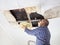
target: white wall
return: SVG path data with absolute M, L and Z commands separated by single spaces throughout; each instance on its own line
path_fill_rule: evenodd
M 19 27 L 17 24 L 13 25 L 10 24 L 6 19 L 3 14 L 0 13 L 0 45 L 27 45 L 29 40 L 31 40 L 35 41 L 35 37 L 34 36 L 30 36 L 27 34 L 20 28 Z
M 49 22 L 50 22 L 49 27 L 51 34 L 51 45 L 60 45 L 60 18 L 56 18 L 54 19 L 50 19 Z

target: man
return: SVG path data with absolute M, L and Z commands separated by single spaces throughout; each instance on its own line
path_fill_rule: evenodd
M 42 20 L 38 22 L 38 28 L 31 30 L 29 29 L 25 26 L 22 27 L 25 28 L 25 32 L 31 35 L 32 35 L 36 36 L 36 45 L 50 45 L 50 33 L 48 27 L 49 21 L 46 19 L 42 19 Z

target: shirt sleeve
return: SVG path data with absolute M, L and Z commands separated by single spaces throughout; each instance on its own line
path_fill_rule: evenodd
M 31 35 L 36 35 L 38 32 L 39 28 L 38 28 L 31 30 L 26 28 L 25 31 L 27 33 Z

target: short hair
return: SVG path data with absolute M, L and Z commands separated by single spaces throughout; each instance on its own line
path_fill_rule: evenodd
M 44 22 L 43 26 L 48 26 L 49 25 L 49 21 L 46 19 L 44 19 L 40 20 Z

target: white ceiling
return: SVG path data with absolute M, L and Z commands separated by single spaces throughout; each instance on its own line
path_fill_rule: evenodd
M 53 7 L 60 5 L 60 0 L 0 0 L 0 7 L 1 5 L 0 10 L 7 10 L 19 8 L 27 7 L 34 6 L 38 6 L 42 8 L 43 11 L 44 9 L 44 11 Z

